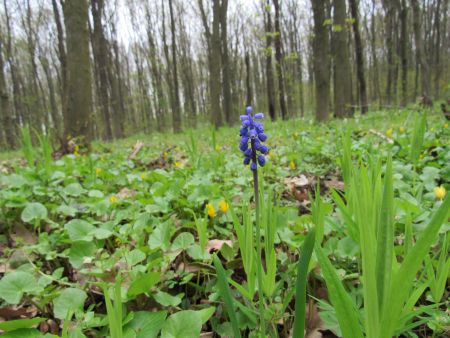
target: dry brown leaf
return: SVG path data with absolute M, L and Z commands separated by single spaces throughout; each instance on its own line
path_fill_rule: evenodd
M 128 156 L 128 160 L 130 160 L 134 159 L 139 152 L 143 147 L 144 145 L 144 143 L 138 140 L 133 147 L 133 148 L 131 152 Z
M 119 199 L 132 198 L 137 194 L 136 190 L 127 188 L 128 187 L 123 187 L 117 194 L 117 196 Z
M 212 239 L 214 240 L 209 240 L 206 246 L 206 248 L 207 252 L 211 253 L 213 251 L 219 251 L 222 247 L 225 243 L 226 244 L 230 247 L 232 247 L 232 241 L 230 240 L 226 240 Z

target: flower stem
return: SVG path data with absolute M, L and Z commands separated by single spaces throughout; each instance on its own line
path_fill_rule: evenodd
M 259 193 L 258 172 L 256 166 L 256 170 L 252 170 L 253 174 L 254 188 L 255 210 L 256 216 L 255 215 L 256 231 L 256 242 L 257 256 L 259 260 L 259 264 L 257 266 L 258 293 L 259 302 L 260 310 L 260 336 L 265 338 L 265 323 L 264 316 L 265 308 L 263 291 L 262 272 L 262 260 L 261 245 L 260 222 L 260 197 Z M 252 157 L 252 161 L 256 162 L 256 157 L 255 140 L 251 139 Z

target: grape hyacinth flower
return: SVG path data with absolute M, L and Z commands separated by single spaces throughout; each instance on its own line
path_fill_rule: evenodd
M 263 113 L 258 113 L 252 116 L 253 110 L 251 106 L 246 107 L 246 115 L 241 115 L 242 127 L 240 130 L 240 134 L 241 138 L 239 146 L 244 155 L 244 164 L 246 165 L 250 164 L 250 168 L 253 170 L 257 170 L 257 165 L 264 166 L 266 161 L 265 156 L 269 150 L 267 146 L 261 143 L 267 140 L 267 136 L 264 132 L 264 127 L 262 123 L 257 121 L 264 117 Z M 250 140 L 250 146 L 248 145 Z

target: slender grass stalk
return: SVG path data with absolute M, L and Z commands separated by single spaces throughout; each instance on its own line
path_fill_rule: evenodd
M 237 319 L 235 311 L 234 303 L 230 288 L 227 282 L 227 276 L 225 271 L 217 255 L 213 255 L 213 260 L 217 273 L 220 293 L 224 301 L 227 312 L 231 322 L 233 333 L 235 338 L 240 338 L 241 336 Z
M 293 337 L 298 338 L 304 338 L 305 318 L 306 288 L 307 280 L 308 268 L 314 246 L 315 240 L 315 229 L 313 228 L 308 234 L 304 242 L 302 247 L 301 254 L 298 264 L 296 290 L 295 313 Z
M 256 237 L 256 241 L 257 257 L 261 258 L 261 244 L 260 221 L 260 197 L 258 177 L 258 170 L 252 170 L 253 174 L 254 196 L 255 202 L 255 211 Z M 258 263 L 257 268 L 258 294 L 259 299 L 260 321 L 260 335 L 265 338 L 265 306 L 263 290 L 262 273 L 262 265 Z M 255 141 L 253 138 L 251 141 L 252 155 L 254 163 L 257 161 L 256 156 Z

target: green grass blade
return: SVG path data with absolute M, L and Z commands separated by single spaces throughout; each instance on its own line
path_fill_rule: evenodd
M 377 247 L 376 270 L 378 300 L 380 315 L 383 311 L 383 305 L 388 306 L 388 299 L 386 299 L 386 289 L 390 286 L 392 266 L 392 263 L 394 255 L 394 196 L 393 187 L 392 164 L 392 160 L 389 156 L 386 166 L 386 172 L 384 178 L 384 184 L 383 195 L 378 225 L 377 226 Z
M 393 277 L 392 286 L 389 293 L 390 305 L 385 307 L 385 311 L 382 318 L 382 333 L 379 337 L 392 337 L 398 320 L 398 316 L 402 313 L 402 308 L 407 299 L 412 286 L 416 274 L 422 265 L 423 258 L 428 254 L 428 250 L 435 240 L 441 226 L 446 219 L 450 210 L 450 195 L 448 195 L 439 208 L 428 225 L 422 233 L 415 246 L 411 249 L 398 270 Z
M 231 291 L 227 282 L 227 276 L 225 271 L 217 255 L 213 255 L 213 262 L 217 272 L 219 290 L 222 297 L 224 301 L 227 312 L 230 319 L 233 331 L 234 337 L 240 338 L 241 336 L 237 319 L 234 306 L 234 302 L 232 296 Z
M 294 324 L 293 337 L 300 338 L 304 338 L 305 316 L 306 290 L 307 276 L 308 272 L 308 268 L 314 246 L 315 240 L 315 229 L 313 228 L 308 234 L 303 244 L 301 254 L 298 265 L 296 288 L 295 315 Z
M 321 267 L 323 276 L 324 276 L 332 304 L 335 310 L 342 334 L 344 338 L 363 338 L 364 336 L 359 321 L 358 312 L 350 296 L 345 289 L 339 278 L 338 274 L 321 247 L 316 244 L 315 247 L 315 251 Z

